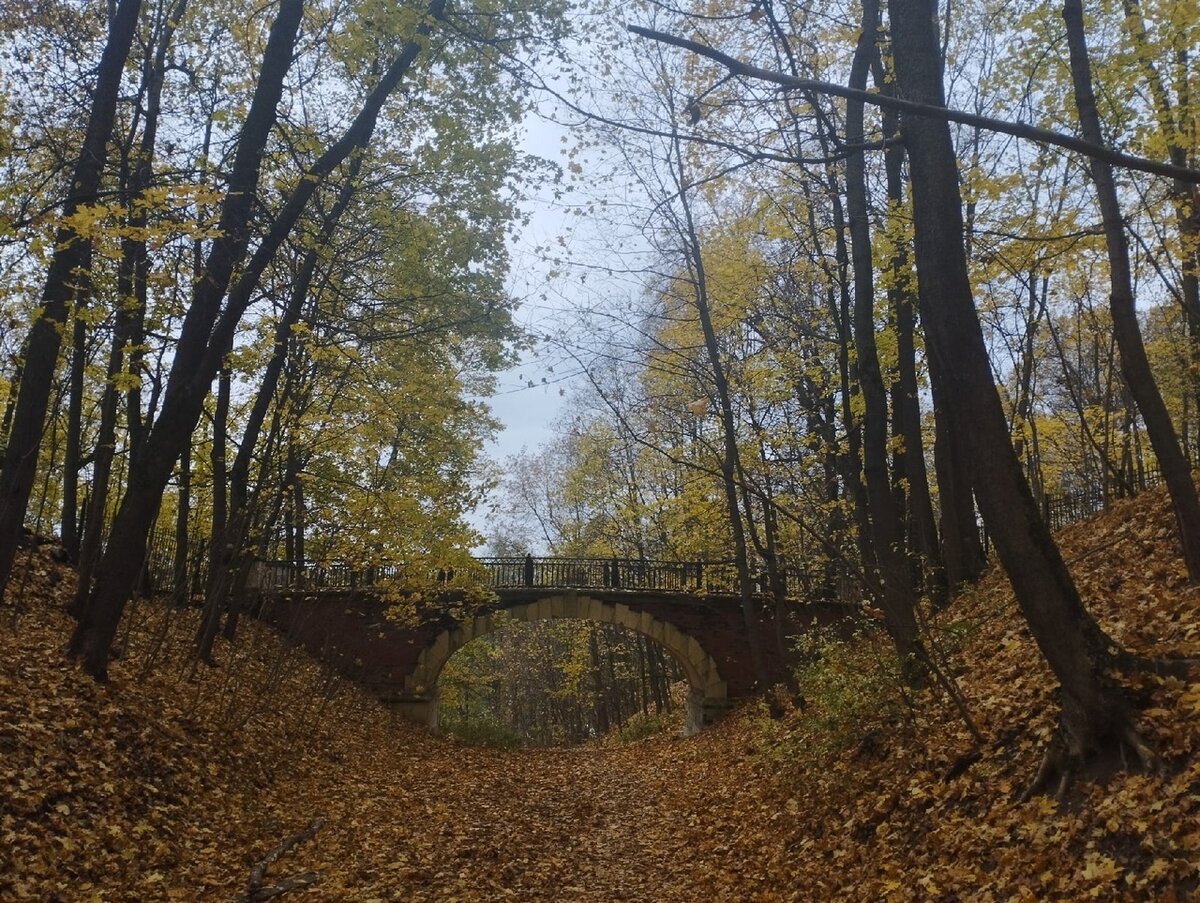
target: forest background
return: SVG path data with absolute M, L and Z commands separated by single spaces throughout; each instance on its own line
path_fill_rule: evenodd
M 1200 334 L 1200 220 L 1195 58 L 1200 28 L 1189 2 L 952 3 L 935 21 L 928 3 L 821 5 L 762 2 L 739 8 L 639 5 L 278 3 L 266 7 L 124 0 L 3 6 L 1 208 L 5 457 L 0 475 L 0 581 L 19 599 L 23 532 L 56 534 L 79 571 L 70 651 L 100 681 L 128 600 L 159 564 L 178 603 L 203 605 L 195 655 L 210 660 L 219 630 L 232 640 L 251 561 L 403 563 L 416 591 L 450 566 L 463 586 L 474 580 L 468 514 L 499 477 L 479 456 L 494 423 L 481 399 L 532 336 L 516 327 L 509 255 L 532 193 L 577 176 L 570 212 L 586 224 L 587 251 L 562 236 L 543 251 L 552 292 L 567 278 L 577 303 L 566 326 L 539 336 L 550 355 L 534 386 L 572 372 L 583 378 L 549 447 L 505 463 L 495 554 L 520 554 L 541 544 L 557 555 L 730 562 L 744 607 L 765 584 L 784 618 L 787 574 L 803 571 L 817 595 L 868 600 L 894 646 L 899 681 L 956 687 L 926 624 L 983 571 L 987 542 L 1013 578 L 1019 607 L 1062 689 L 1060 726 L 1038 785 L 1116 747 L 1152 761 L 1113 668 L 1177 667 L 1152 650 L 1123 650 L 1085 610 L 1047 528 L 1056 498 L 1087 491 L 1104 503 L 1161 478 L 1172 498 L 1186 574 L 1200 580 L 1200 508 L 1190 474 L 1200 436 L 1195 338 Z M 516 150 L 518 125 L 537 100 L 574 127 L 563 170 Z M 629 707 L 670 696 L 643 649 Z M 573 682 L 580 730 L 593 731 L 613 705 L 586 698 L 582 676 Z M 594 630 L 562 638 L 582 657 L 579 676 L 599 670 Z

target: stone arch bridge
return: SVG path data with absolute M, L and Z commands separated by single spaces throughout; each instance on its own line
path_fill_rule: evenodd
M 693 733 L 723 713 L 733 702 L 759 690 L 749 648 L 745 621 L 731 566 L 711 563 L 570 558 L 482 558 L 478 563 L 496 597 L 492 603 L 467 612 L 452 572 L 440 571 L 437 578 L 446 586 L 437 603 L 422 605 L 415 616 L 397 620 L 388 617 L 387 583 L 398 574 L 394 568 L 298 567 L 262 562 L 255 565 L 249 584 L 258 594 L 253 611 L 336 669 L 372 691 L 406 717 L 436 728 L 438 677 L 447 660 L 462 646 L 497 629 L 499 611 L 518 621 L 573 617 L 622 626 L 655 641 L 679 662 L 689 684 L 686 730 Z M 775 605 L 761 584 L 755 595 L 755 618 L 768 673 L 781 677 L 785 663 L 780 659 L 777 630 L 791 637 L 816 624 L 844 623 L 859 610 L 855 604 L 841 601 L 813 601 L 818 593 L 803 574 L 787 574 L 785 590 L 791 599 L 783 625 L 774 620 Z

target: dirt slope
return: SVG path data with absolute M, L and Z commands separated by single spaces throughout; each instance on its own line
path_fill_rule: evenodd
M 33 558 L 18 608 L 0 609 L 0 900 L 233 900 L 243 891 L 251 865 L 319 815 L 327 820 L 314 839 L 289 851 L 268 871 L 267 885 L 301 873 L 320 873 L 313 887 L 288 893 L 282 900 L 518 900 L 527 901 L 1188 899 L 1195 889 L 1200 854 L 1200 684 L 1144 679 L 1141 728 L 1163 760 L 1156 774 L 1111 773 L 1076 785 L 1067 801 L 1016 802 L 1053 724 L 1052 684 L 1018 621 L 1005 583 L 997 574 L 935 625 L 987 742 L 977 759 L 962 758 L 972 745 L 948 701 L 933 692 L 907 699 L 817 693 L 808 708 L 774 722 L 752 707 L 695 738 L 657 738 L 618 748 L 502 751 L 462 747 L 401 724 L 265 630 L 251 628 L 238 646 L 221 649 L 221 668 L 189 674 L 186 652 L 192 614 L 177 615 L 164 632 L 162 610 L 143 604 L 109 686 L 94 686 L 60 655 L 70 624 L 59 612 L 70 578 L 41 556 Z M 1090 605 L 1117 639 L 1141 651 L 1200 655 L 1200 600 L 1172 553 L 1172 522 L 1160 494 L 1149 494 L 1065 533 L 1064 548 Z M 817 723 L 830 725 L 837 743 L 809 734 Z M 166 635 L 146 676 L 139 679 L 160 635 Z

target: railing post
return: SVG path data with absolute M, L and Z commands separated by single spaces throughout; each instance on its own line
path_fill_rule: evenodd
M 531 554 L 526 554 L 524 562 L 524 585 L 531 588 L 534 584 L 534 563 Z
M 696 589 L 699 590 L 703 589 L 703 571 L 704 567 L 703 562 L 698 560 L 695 565 L 696 569 Z

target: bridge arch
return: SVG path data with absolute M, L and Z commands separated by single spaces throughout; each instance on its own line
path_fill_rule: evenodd
M 523 621 L 554 619 L 581 619 L 621 626 L 658 643 L 679 662 L 689 685 L 685 733 L 695 733 L 729 707 L 728 688 L 714 659 L 695 638 L 645 611 L 637 611 L 627 605 L 570 592 L 504 607 L 502 611 L 509 619 Z M 437 726 L 437 682 L 444 665 L 454 653 L 475 639 L 492 633 L 501 626 L 499 619 L 489 614 L 475 617 L 439 633 L 432 643 L 423 649 L 412 672 L 405 679 L 405 696 L 416 709 L 409 714 L 427 722 L 432 728 Z

